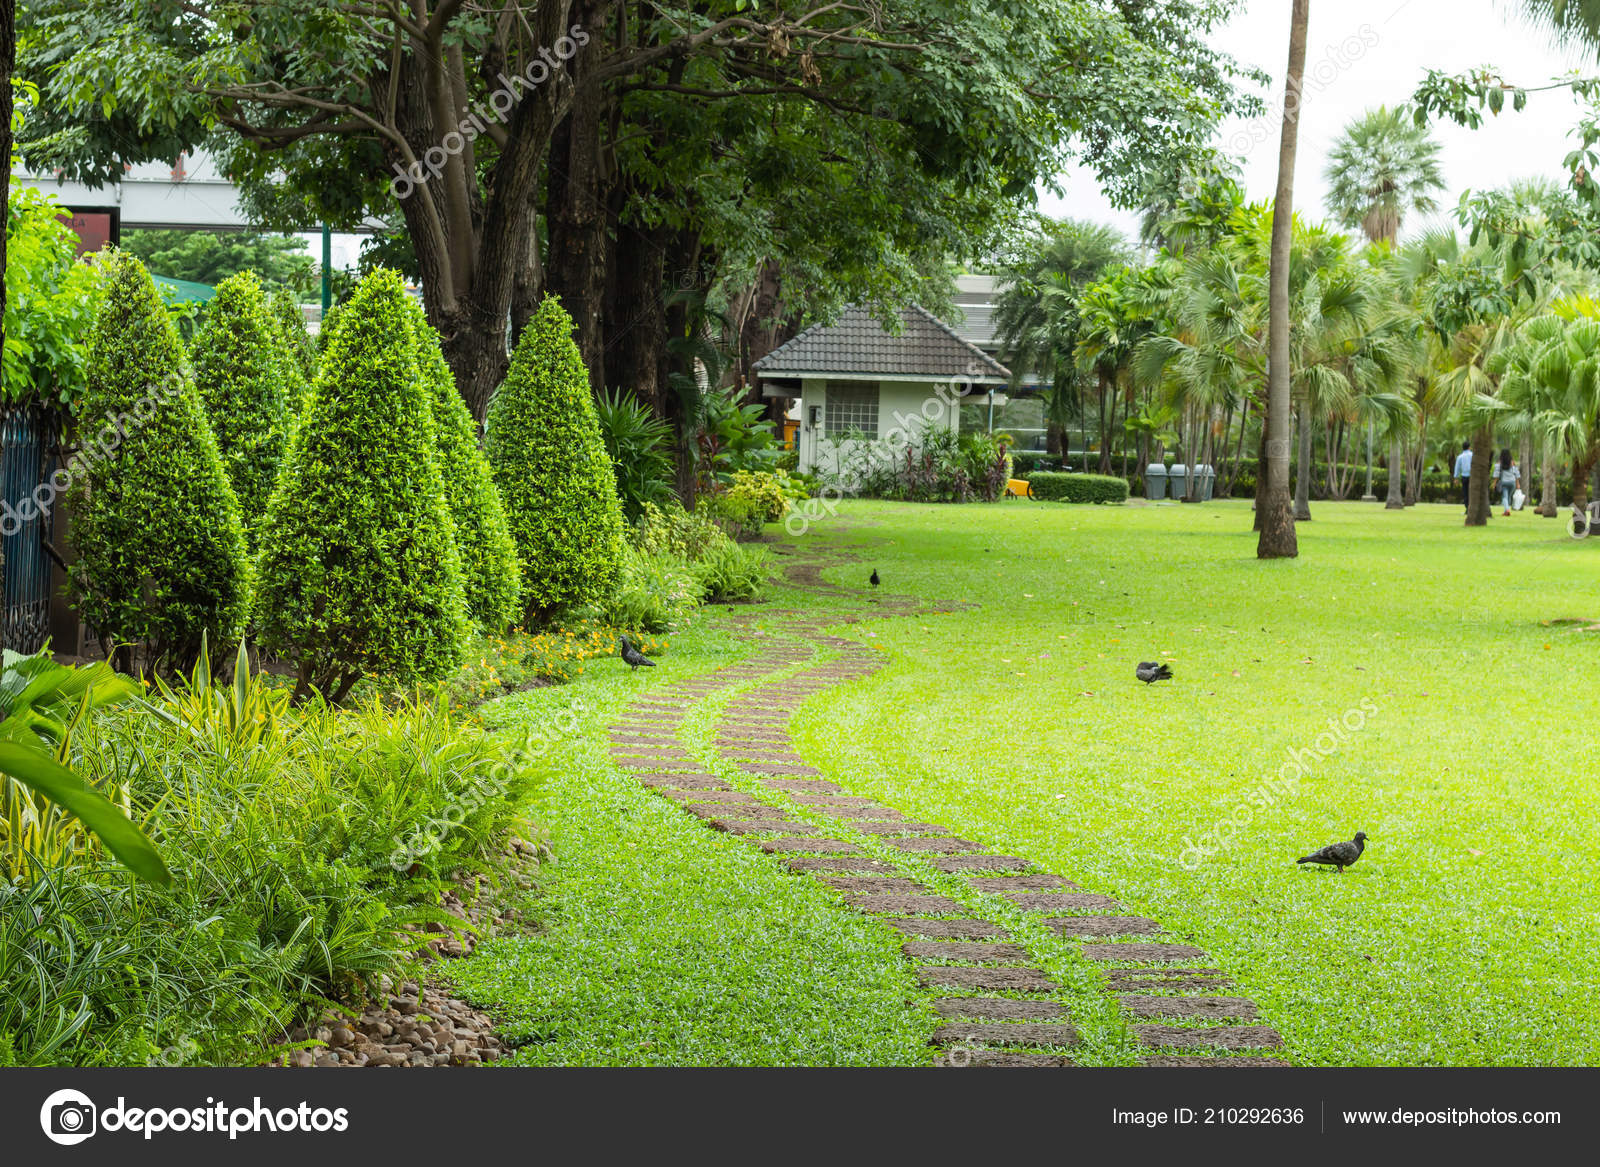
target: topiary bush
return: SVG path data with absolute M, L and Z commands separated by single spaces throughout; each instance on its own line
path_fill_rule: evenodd
M 307 410 L 291 439 L 285 466 L 262 526 L 257 617 L 263 645 L 288 659 L 298 671 L 300 697 L 315 687 L 339 702 L 362 673 L 388 676 L 403 685 L 445 677 L 459 665 L 469 628 L 459 555 L 439 468 L 430 393 L 420 378 L 405 291 L 395 272 L 380 268 L 364 279 L 344 309 L 316 378 Z
M 106 647 L 119 644 L 122 666 L 134 667 L 132 645 L 142 646 L 147 665 L 160 671 L 193 662 L 205 643 L 214 655 L 224 653 L 241 637 L 249 607 L 250 574 L 239 506 L 202 407 L 175 327 L 146 268 L 133 256 L 113 253 L 105 262 L 104 292 L 91 339 L 84 394 L 79 411 L 79 451 L 49 482 L 67 490 L 74 510 L 73 539 L 79 556 L 68 572 L 80 614 Z
M 1129 486 L 1127 480 L 1117 477 L 1076 473 L 1036 472 L 1028 477 L 1033 497 L 1037 499 L 1074 503 L 1119 504 L 1126 502 L 1129 496 Z
M 271 304 L 272 314 L 283 335 L 284 344 L 282 354 L 286 369 L 286 380 L 292 417 L 297 417 L 309 394 L 310 385 L 315 375 L 318 359 L 318 352 L 306 327 L 303 315 L 292 293 L 286 288 L 279 288 L 272 297 Z
M 294 374 L 285 359 L 283 334 L 257 277 L 247 270 L 220 281 L 193 344 L 196 387 L 216 438 L 223 464 L 238 500 L 248 545 L 254 550 L 257 530 L 278 475 L 287 440 L 291 403 L 289 377 Z
M 624 523 L 611 462 L 601 437 L 585 367 L 572 336 L 573 322 L 555 297 L 547 295 L 522 333 L 505 380 L 492 398 L 487 417 L 486 448 L 521 560 L 524 606 L 530 623 L 544 620 L 557 608 L 602 603 L 616 586 L 624 549 Z
M 516 545 L 511 536 L 499 493 L 477 438 L 477 427 L 458 391 L 435 330 L 428 323 L 420 303 L 408 296 L 410 320 L 417 341 L 420 375 L 427 388 L 432 409 L 440 474 L 454 524 L 468 615 L 484 631 L 503 632 L 520 616 L 521 579 Z

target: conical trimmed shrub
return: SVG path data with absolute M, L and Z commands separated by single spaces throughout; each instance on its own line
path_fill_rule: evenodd
M 420 380 L 405 291 L 397 274 L 382 268 L 364 279 L 344 310 L 318 371 L 306 412 L 291 436 L 289 454 L 262 527 L 256 616 L 263 644 L 292 662 L 300 677 L 300 695 L 314 686 L 337 702 L 363 673 L 408 683 L 445 677 L 459 665 L 468 628 L 459 556 L 437 461 L 430 395 Z
M 178 333 L 146 268 L 133 256 L 118 252 L 107 259 L 102 301 L 91 338 L 85 392 L 78 407 L 80 450 L 67 465 L 77 559 L 68 576 L 81 616 L 106 645 L 142 645 L 147 664 L 160 670 L 191 666 L 204 642 L 217 660 L 241 637 L 249 607 L 250 574 L 239 506 L 199 399 Z
M 532 623 L 561 607 L 592 605 L 608 597 L 617 584 L 622 560 L 624 524 L 613 469 L 604 446 L 582 358 L 572 338 L 573 322 L 556 297 L 546 296 L 522 333 L 505 380 L 491 400 L 487 420 L 486 448 L 521 561 L 524 606 Z
M 416 300 L 408 296 L 413 332 L 417 339 L 420 375 L 430 394 L 443 488 L 454 520 L 468 612 L 473 622 L 486 631 L 501 632 L 519 618 L 521 583 L 516 545 L 511 536 L 502 503 L 487 461 L 479 445 L 476 425 L 458 391 L 436 334 Z
M 216 287 L 192 346 L 196 385 L 241 510 L 247 542 L 254 550 L 257 530 L 279 473 L 286 445 L 291 413 L 290 365 L 284 354 L 285 338 L 256 275 L 247 271 L 225 278 Z
M 310 385 L 316 371 L 318 355 L 299 307 L 292 293 L 287 288 L 279 288 L 272 296 L 271 306 L 273 315 L 283 335 L 285 343 L 282 354 L 286 363 L 286 378 L 291 416 L 296 417 L 308 398 Z

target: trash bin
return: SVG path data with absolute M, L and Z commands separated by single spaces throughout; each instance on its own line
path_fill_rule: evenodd
M 1166 484 L 1167 472 L 1163 463 L 1153 463 L 1146 467 L 1144 478 L 1145 496 L 1147 500 L 1163 500 L 1166 496 Z
M 1197 472 L 1197 494 L 1201 501 L 1211 501 L 1213 497 L 1213 492 L 1216 475 L 1214 467 L 1210 465 L 1203 465 Z
M 1175 464 L 1167 470 L 1169 495 L 1174 500 L 1182 501 L 1186 498 L 1189 485 L 1186 466 L 1182 464 Z

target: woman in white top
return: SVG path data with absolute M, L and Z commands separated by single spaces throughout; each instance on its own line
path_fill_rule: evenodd
M 1505 447 L 1501 452 L 1496 472 L 1496 485 L 1502 499 L 1504 517 L 1511 515 L 1512 494 L 1520 488 L 1520 467 L 1513 461 L 1510 449 Z

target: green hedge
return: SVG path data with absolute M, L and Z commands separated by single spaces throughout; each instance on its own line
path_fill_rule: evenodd
M 1129 486 L 1126 480 L 1118 477 L 1089 474 L 1050 472 L 1034 472 L 1028 479 L 1033 497 L 1044 500 L 1074 503 L 1119 504 L 1126 502 L 1129 496 Z

